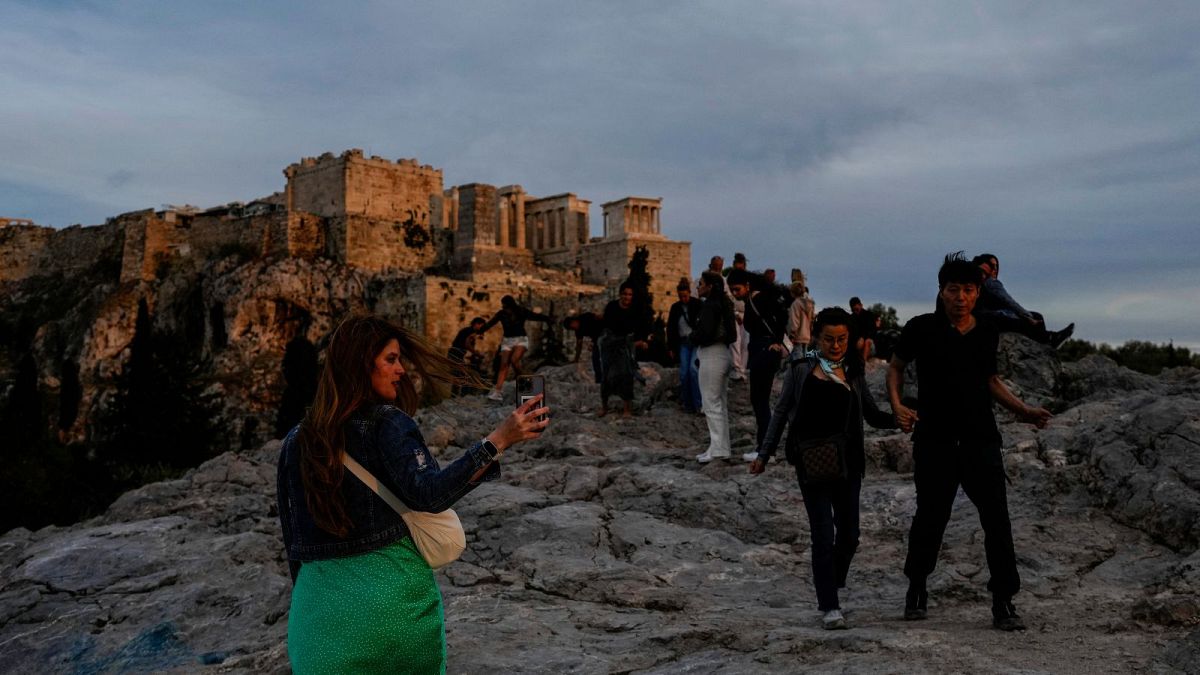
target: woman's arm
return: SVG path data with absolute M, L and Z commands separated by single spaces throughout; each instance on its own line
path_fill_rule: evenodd
M 864 377 L 860 376 L 856 382 L 856 386 L 860 400 L 861 407 L 865 421 L 876 429 L 895 429 L 899 427 L 894 416 L 883 412 L 879 409 L 867 384 Z
M 498 477 L 500 469 L 497 461 L 507 448 L 518 442 L 538 437 L 549 424 L 549 408 L 543 406 L 540 395 L 513 410 L 494 431 L 468 449 L 466 453 L 445 468 L 427 462 L 428 451 L 415 421 L 398 409 L 390 408 L 382 421 L 378 439 L 383 460 L 390 481 L 400 499 L 415 510 L 437 513 L 449 508 L 460 498 L 478 486 L 481 480 L 491 480 Z
M 765 463 L 775 452 L 778 446 L 785 427 L 793 417 L 793 407 L 798 404 L 799 400 L 797 389 L 802 380 L 803 374 L 796 372 L 801 370 L 808 371 L 800 367 L 789 367 L 785 375 L 780 397 L 776 403 L 772 412 L 772 416 L 762 445 L 759 449 L 759 456 Z

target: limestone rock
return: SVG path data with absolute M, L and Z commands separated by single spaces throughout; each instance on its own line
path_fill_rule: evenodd
M 868 468 L 861 495 L 861 540 L 842 599 L 852 630 L 822 631 L 810 578 L 811 551 L 806 506 L 787 463 L 773 462 L 763 476 L 750 476 L 740 457 L 703 466 L 693 461 L 708 439 L 704 419 L 682 414 L 673 398 L 674 370 L 655 371 L 659 382 L 637 389 L 639 416 L 595 418 L 599 394 L 588 373 L 571 366 L 544 369 L 553 407 L 551 432 L 506 452 L 501 480 L 480 486 L 456 505 L 468 535 L 468 552 L 438 575 L 445 600 L 451 672 L 609 673 L 614 672 L 893 672 L 899 662 L 913 672 L 973 671 L 1106 672 L 1120 671 L 1193 672 L 1200 657 L 1195 623 L 1200 613 L 1200 529 L 1199 387 L 1195 374 L 1183 370 L 1145 379 L 1095 359 L 1059 367 L 1053 354 L 1018 342 L 1010 345 L 1006 378 L 1027 395 L 1059 400 L 1064 407 L 1045 430 L 1001 418 L 1009 498 L 1023 591 L 1016 600 L 1031 629 L 1021 637 L 990 630 L 982 533 L 969 499 L 959 493 L 931 586 L 930 619 L 918 626 L 899 619 L 906 581 L 901 570 L 915 500 L 909 437 L 896 431 L 868 432 Z M 252 451 L 225 453 L 178 479 L 148 485 L 123 495 L 103 515 L 70 527 L 11 531 L 0 538 L 0 669 L 9 672 L 200 672 L 286 672 L 286 618 L 290 589 L 275 510 L 274 475 L 279 443 Z M 512 406 L 472 395 L 419 412 L 440 462 L 450 461 L 498 424 Z M 251 333 L 273 318 L 265 304 L 229 307 L 230 325 Z M 745 386 L 732 386 L 733 429 L 743 445 L 754 429 Z M 260 269 L 245 281 L 301 302 Z M 882 367 L 874 365 L 870 385 L 882 401 Z

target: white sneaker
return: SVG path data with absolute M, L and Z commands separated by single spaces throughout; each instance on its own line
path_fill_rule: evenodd
M 742 455 L 743 460 L 747 462 L 752 462 L 758 459 L 759 455 L 758 451 L 750 451 Z
M 831 630 L 847 629 L 848 625 L 840 609 L 834 609 L 825 613 L 822 621 L 824 629 Z
M 494 401 L 502 401 L 503 397 L 502 392 L 498 390 L 493 390 L 488 394 L 487 399 Z

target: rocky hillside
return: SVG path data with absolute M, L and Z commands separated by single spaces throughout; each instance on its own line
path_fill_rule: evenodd
M 503 480 L 480 488 L 458 505 L 471 543 L 467 555 L 439 575 L 446 603 L 451 672 L 831 672 L 1200 672 L 1200 370 L 1176 370 L 1154 378 L 1131 373 L 1098 356 L 1065 366 L 1032 342 L 1005 338 L 1001 363 L 1015 388 L 1059 413 L 1045 431 L 1009 421 L 1002 423 L 1018 561 L 1026 590 L 1016 599 L 1030 630 L 1012 635 L 991 630 L 981 533 L 973 507 L 961 494 L 931 587 L 930 620 L 915 624 L 900 619 L 906 582 L 901 573 L 906 533 L 915 506 L 909 441 L 901 434 L 870 433 L 870 465 L 863 490 L 863 537 L 844 602 L 852 630 L 823 632 L 809 578 L 809 535 L 794 475 L 781 463 L 754 478 L 740 461 L 699 466 L 693 459 L 707 439 L 703 419 L 678 412 L 668 369 L 641 394 L 643 413 L 631 420 L 594 417 L 597 389 L 574 367 L 545 370 L 556 411 L 550 433 L 507 454 Z M 123 495 L 104 515 L 71 527 L 10 531 L 0 539 L 0 672 L 279 672 L 287 670 L 285 639 L 290 588 L 274 508 L 274 443 L 257 450 L 223 454 L 177 480 L 151 484 Z M 422 412 L 420 421 L 430 444 L 449 459 L 496 424 L 507 408 L 469 396 Z M 754 427 L 744 386 L 733 386 L 738 448 L 748 450 Z M 875 367 L 870 380 L 881 394 L 882 370 Z

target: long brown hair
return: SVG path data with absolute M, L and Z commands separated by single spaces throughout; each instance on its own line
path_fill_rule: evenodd
M 300 472 L 307 506 L 318 527 L 338 537 L 346 537 L 353 523 L 346 512 L 341 487 L 345 474 L 342 458 L 345 447 L 345 424 L 362 405 L 379 399 L 370 382 L 375 360 L 393 338 L 398 342 L 407 375 L 397 385 L 398 397 L 392 403 L 410 415 L 415 412 L 422 398 L 433 401 L 445 397 L 451 383 L 486 388 L 474 374 L 404 328 L 377 316 L 358 315 L 345 318 L 332 335 L 312 406 L 308 410 L 299 428 Z M 420 378 L 421 392 L 414 383 L 414 378 Z

